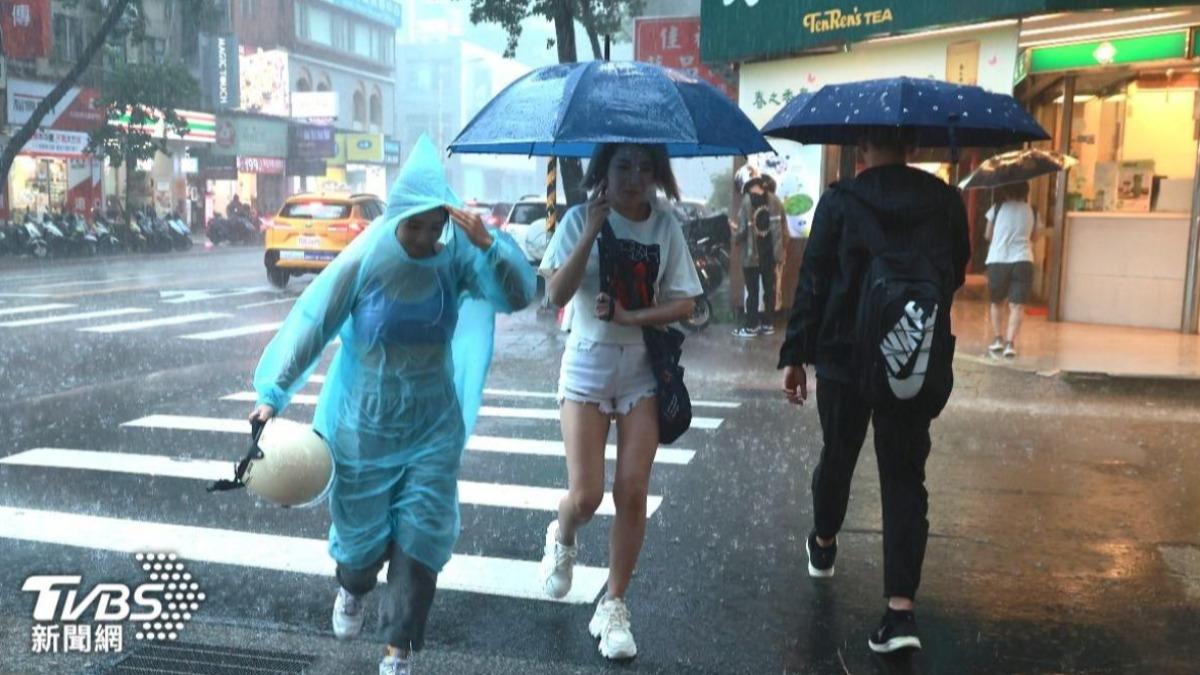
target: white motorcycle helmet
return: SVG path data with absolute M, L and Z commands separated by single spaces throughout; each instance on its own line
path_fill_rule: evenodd
M 272 418 L 266 424 L 257 442 L 258 452 L 249 456 L 250 460 L 241 474 L 241 483 L 248 489 L 271 503 L 286 507 L 303 507 L 316 505 L 324 499 L 332 483 L 333 475 L 333 462 L 331 450 L 324 440 L 311 426 L 279 418 Z

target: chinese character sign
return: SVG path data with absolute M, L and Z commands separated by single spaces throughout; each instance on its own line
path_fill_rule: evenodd
M 700 62 L 700 17 L 671 17 L 667 18 L 640 18 L 635 20 L 635 59 L 683 71 L 709 82 L 736 101 L 736 87 L 731 74 L 715 72 Z
M 31 59 L 48 56 L 51 45 L 51 33 L 50 4 L 49 0 L 0 0 L 0 32 L 3 36 L 3 50 L 6 57 L 14 59 Z

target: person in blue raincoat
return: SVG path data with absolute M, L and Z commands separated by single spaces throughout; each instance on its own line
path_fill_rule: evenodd
M 535 293 L 536 277 L 517 244 L 507 234 L 486 230 L 479 217 L 455 207 L 461 203 L 448 186 L 438 152 L 427 137 L 420 138 L 392 190 L 385 215 L 374 222 L 308 286 L 263 354 L 253 379 L 258 401 L 250 418 L 264 420 L 284 410 L 292 396 L 304 385 L 329 342 L 340 336 L 341 344 L 330 364 L 314 417 L 314 429 L 328 442 L 334 457 L 334 475 L 329 491 L 332 520 L 328 543 L 340 587 L 332 618 L 335 636 L 349 639 L 362 629 L 364 597 L 385 562 L 389 562 L 387 592 L 380 623 L 388 645 L 380 673 L 408 673 L 410 653 L 420 649 L 439 570 L 448 562 L 460 528 L 457 487 L 461 455 L 480 404 L 483 382 L 491 358 L 495 311 L 512 312 L 528 306 Z

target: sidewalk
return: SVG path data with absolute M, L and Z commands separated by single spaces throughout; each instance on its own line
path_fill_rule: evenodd
M 1110 377 L 1200 380 L 1200 336 L 1171 331 L 1048 321 L 1045 316 L 1025 316 L 1017 341 L 1018 357 L 1011 360 L 991 356 L 987 348 L 993 338 L 988 322 L 988 303 L 986 299 L 986 286 L 981 277 L 972 276 L 955 303 L 953 319 L 958 357 L 989 365 L 1048 375 L 1106 375 Z

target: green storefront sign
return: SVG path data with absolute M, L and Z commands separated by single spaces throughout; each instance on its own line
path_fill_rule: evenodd
M 960 2 L 936 0 L 702 0 L 701 54 L 703 62 L 732 62 L 772 58 L 825 47 L 834 47 L 878 36 L 916 32 L 937 27 L 968 25 L 1054 12 L 1144 8 L 1194 4 L 1194 0 L 990 0 L 986 3 Z
M 1187 54 L 1188 35 L 1186 31 L 1173 32 L 1139 37 L 1080 43 L 1030 49 L 1028 72 L 1033 73 L 1126 64 L 1167 59 L 1186 58 Z

